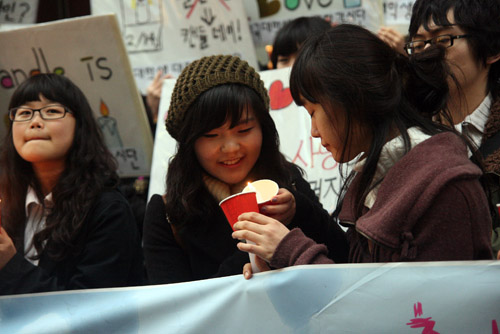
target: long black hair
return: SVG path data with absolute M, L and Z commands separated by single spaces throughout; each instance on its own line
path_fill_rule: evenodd
M 252 173 L 255 177 L 273 179 L 282 187 L 291 187 L 291 169 L 297 167 L 286 160 L 279 150 L 279 136 L 274 122 L 265 106 L 264 101 L 253 89 L 241 84 L 225 84 L 211 88 L 200 95 L 188 109 L 178 136 L 177 151 L 169 164 L 166 180 L 166 211 L 171 223 L 179 227 L 199 223 L 199 218 L 215 212 L 220 209 L 215 199 L 210 195 L 203 182 L 204 171 L 195 154 L 195 141 L 204 134 L 223 125 L 226 121 L 230 120 L 230 127 L 236 126 L 240 120 L 248 116 L 248 108 L 251 107 L 262 131 L 262 145 L 260 155 L 254 166 Z
M 383 146 L 396 132 L 401 134 L 407 152 L 411 147 L 407 129 L 414 126 L 420 127 L 424 133 L 431 135 L 447 130 L 444 126 L 433 123 L 432 118 L 446 108 L 448 89 L 447 79 L 450 73 L 444 60 L 444 49 L 436 48 L 410 60 L 398 53 L 372 33 L 362 27 L 344 24 L 336 27 L 307 41 L 302 47 L 292 69 L 290 81 L 290 89 L 295 102 L 300 105 L 304 103 L 303 99 L 322 105 L 333 126 L 345 129 L 345 136 L 342 140 L 341 161 L 346 161 L 352 139 L 353 122 L 361 124 L 368 129 L 371 142 L 365 154 L 366 160 L 360 176 L 360 187 L 356 195 L 357 213 L 360 216 L 364 201 L 371 188 L 378 161 Z M 345 124 L 334 124 L 334 105 L 340 106 L 344 114 Z M 352 177 L 352 173 L 342 188 L 339 206 Z
M 16 89 L 10 100 L 9 109 L 20 106 L 28 102 L 40 100 L 40 95 L 51 101 L 59 103 L 70 109 L 75 121 L 74 139 L 66 157 L 65 168 L 52 191 L 53 207 L 47 217 L 45 227 L 34 236 L 34 245 L 40 255 L 45 241 L 46 243 L 45 251 L 55 259 L 62 259 L 71 254 L 79 251 L 81 246 L 77 237 L 92 206 L 103 189 L 115 186 L 118 182 L 116 162 L 104 143 L 102 134 L 95 120 L 90 106 L 83 92 L 71 81 L 66 77 L 54 74 L 41 74 L 29 78 Z M 30 163 L 21 158 L 14 146 L 11 123 L 3 143 L 0 161 L 0 190 L 2 201 L 2 222 L 19 249 L 23 249 L 20 243 L 26 218 L 25 209 L 25 199 L 29 185 L 34 189 L 41 203 L 44 203 L 40 182 L 38 181 Z

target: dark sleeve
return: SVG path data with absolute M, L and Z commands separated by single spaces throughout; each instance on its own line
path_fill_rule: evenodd
M 34 265 L 25 259 L 18 251 L 14 256 L 4 267 L 0 272 L 0 295 L 7 295 L 25 293 L 41 292 L 45 291 L 56 290 L 58 285 L 56 281 L 51 281 L 49 276 L 40 268 Z M 64 287 L 61 286 L 59 290 L 64 290 Z
M 212 278 L 228 276 L 241 274 L 243 271 L 243 266 L 251 261 L 247 252 L 243 252 L 238 249 L 236 249 L 234 253 L 223 261 L 220 265 L 218 271 Z
M 491 242 L 492 244 L 492 248 L 494 252 L 494 254 L 498 253 L 500 250 L 500 226 L 499 228 L 493 229 L 492 234 Z
M 278 245 L 272 258 L 271 259 L 270 264 L 272 267 L 277 269 L 296 265 L 315 264 L 330 264 L 334 263 L 327 255 L 328 251 L 326 246 L 315 242 L 311 239 L 305 236 L 300 229 L 297 228 L 290 231 L 281 241 Z
M 346 263 L 348 259 L 348 243 L 344 232 L 340 226 L 333 220 L 329 214 L 323 207 L 310 185 L 301 175 L 295 176 L 295 189 L 291 190 L 295 198 L 296 204 L 296 213 L 289 227 L 292 228 L 297 227 L 301 229 L 305 235 L 318 243 L 327 245 L 329 256 L 337 263 Z
M 142 253 L 136 224 L 129 206 L 125 199 L 117 193 L 110 192 L 100 198 L 89 215 L 82 230 L 83 247 L 79 254 L 60 263 L 55 263 L 57 273 L 65 270 L 61 266 L 75 267 L 64 282 L 56 275 L 48 275 L 42 264 L 43 255 L 39 266 L 33 265 L 18 253 L 0 272 L 0 293 L 25 293 L 93 288 L 116 287 L 144 284 L 144 272 L 142 266 Z
M 476 260 L 490 260 L 494 258 L 491 249 L 491 220 L 486 197 L 479 183 L 474 180 L 464 179 L 451 182 L 441 189 L 437 196 L 432 200 L 432 204 L 427 210 L 425 215 L 419 220 L 419 224 L 414 229 L 419 235 L 415 233 L 416 243 L 423 246 L 417 247 L 416 261 L 429 261 L 433 260 L 441 261 Z
M 160 195 L 154 195 L 148 204 L 145 217 L 144 224 L 143 236 L 145 263 L 149 281 L 152 284 L 160 284 L 189 281 L 193 280 L 188 257 L 186 253 L 176 241 L 170 224 L 167 220 L 164 202 Z
M 483 182 L 483 186 L 487 191 L 487 196 L 489 200 L 489 203 L 492 220 L 492 226 L 493 228 L 491 241 L 493 252 L 496 255 L 500 249 L 500 218 L 497 206 L 496 207 L 497 203 L 500 203 L 500 176 L 493 172 L 487 172 L 482 176 Z

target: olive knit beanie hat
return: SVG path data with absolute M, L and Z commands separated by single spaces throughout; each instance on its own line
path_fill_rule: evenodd
M 255 91 L 262 99 L 267 110 L 269 107 L 269 97 L 263 82 L 260 78 L 259 74 L 245 61 L 235 56 L 225 55 L 213 55 L 215 56 L 204 57 L 189 64 L 182 72 L 177 80 L 172 94 L 167 116 L 165 123 L 168 132 L 174 139 L 178 140 L 179 131 L 187 111 L 196 98 L 206 91 L 216 86 L 231 83 L 241 84 L 247 86 Z

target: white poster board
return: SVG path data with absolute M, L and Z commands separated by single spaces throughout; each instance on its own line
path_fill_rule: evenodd
M 247 17 L 241 0 L 128 0 L 91 0 L 91 9 L 93 14 L 116 13 L 119 21 L 122 34 L 131 62 L 138 87 L 144 92 L 158 70 L 162 70 L 164 74 L 169 73 L 176 77 L 188 63 L 203 56 L 217 54 L 230 54 L 237 55 L 249 62 L 253 67 L 257 65 L 255 51 L 247 22 Z
M 268 56 L 264 48 L 267 45 L 272 45 L 277 31 L 285 24 L 289 21 L 301 16 L 319 16 L 328 20 L 333 23 L 347 23 L 360 25 L 374 32 L 384 23 L 382 0 L 290 0 L 254 0 L 250 1 L 244 1 L 245 7 L 249 18 L 249 22 L 259 63 L 264 66 L 268 61 Z
M 395 29 L 403 35 L 407 35 L 412 12 L 412 8 L 415 1 L 413 0 L 384 0 L 383 4 L 385 25 L 393 27 Z
M 0 24 L 23 24 L 34 23 L 36 22 L 39 0 L 0 0 Z
M 310 117 L 304 108 L 296 106 L 292 99 L 289 89 L 289 80 L 290 68 L 265 71 L 260 73 L 262 79 L 269 92 L 270 100 L 271 115 L 276 124 L 280 138 L 280 150 L 286 157 L 304 170 L 306 174 L 306 178 L 324 206 L 330 213 L 334 210 L 337 200 L 337 196 L 342 183 L 339 171 L 339 166 L 332 157 L 330 153 L 323 148 L 319 138 L 312 138 L 310 134 Z M 175 84 L 175 78 L 166 81 L 163 87 L 160 109 L 156 131 L 149 191 L 149 198 L 154 194 L 163 194 L 165 190 L 166 174 L 169 159 L 175 154 L 176 142 L 165 129 L 164 122 L 170 101 L 172 91 Z M 348 174 L 348 167 L 344 166 L 343 173 Z
M 120 176 L 132 177 L 150 174 L 153 140 L 143 103 L 133 77 L 130 65 L 115 16 L 110 15 L 84 17 L 59 21 L 10 31 L 0 32 L 0 41 L 9 47 L 0 47 L 0 106 L 3 116 L 0 126 L 0 135 L 4 135 L 8 124 L 7 111 L 9 100 L 16 87 L 29 77 L 38 73 L 54 73 L 67 76 L 83 91 L 88 99 L 103 133 L 108 147 L 117 158 Z

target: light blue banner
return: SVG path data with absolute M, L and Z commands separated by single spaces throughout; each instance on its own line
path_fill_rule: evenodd
M 416 333 L 474 333 L 497 334 L 500 323 L 500 261 L 401 263 L 362 265 L 301 266 L 256 275 L 248 281 L 241 275 L 187 283 L 130 288 L 102 289 L 0 297 L 0 333 L 198 333 Z

